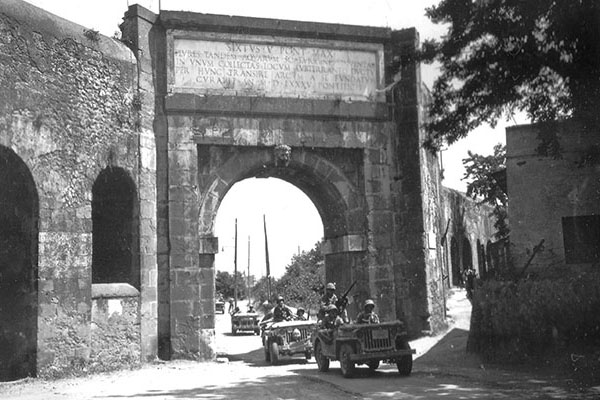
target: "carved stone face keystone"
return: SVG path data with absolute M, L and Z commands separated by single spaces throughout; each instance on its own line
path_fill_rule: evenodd
M 274 147 L 275 165 L 278 167 L 288 167 L 291 157 L 291 147 L 286 145 L 281 144 Z

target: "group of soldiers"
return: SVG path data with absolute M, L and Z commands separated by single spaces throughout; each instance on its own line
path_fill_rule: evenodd
M 321 327 L 325 329 L 332 329 L 344 324 L 350 323 L 344 301 L 340 302 L 335 293 L 336 287 L 334 283 L 327 283 L 324 294 L 321 299 L 320 306 L 319 320 L 318 322 Z M 375 304 L 373 300 L 367 299 L 364 303 L 362 312 L 361 310 L 353 321 L 358 324 L 371 324 L 380 322 L 378 315 L 374 312 Z
M 320 309 L 318 315 L 318 322 L 319 326 L 325 329 L 331 329 L 350 322 L 345 305 L 345 301 L 339 301 L 335 293 L 336 287 L 334 283 L 327 283 L 325 290 L 320 302 Z M 302 307 L 298 308 L 295 316 L 293 312 L 286 304 L 283 296 L 278 296 L 276 305 L 273 309 L 273 321 L 277 322 L 287 320 L 306 320 L 305 311 Z M 364 302 L 363 310 L 356 316 L 354 322 L 360 324 L 371 324 L 380 322 L 378 315 L 374 312 L 375 304 L 373 300 L 369 299 Z

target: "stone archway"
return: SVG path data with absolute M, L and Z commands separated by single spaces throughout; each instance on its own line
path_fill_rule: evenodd
M 219 146 L 198 144 L 197 148 L 198 160 L 186 160 L 189 164 L 198 166 L 196 196 L 181 187 L 173 191 L 173 198 L 177 192 L 186 191 L 180 204 L 172 203 L 171 211 L 181 210 L 182 219 L 171 217 L 171 242 L 170 271 L 172 283 L 170 297 L 170 326 L 181 327 L 176 331 L 171 330 L 169 339 L 173 357 L 189 357 L 191 352 L 208 352 L 206 343 L 211 343 L 214 330 L 214 261 L 218 248 L 218 238 L 214 237 L 214 226 L 219 205 L 229 190 L 236 182 L 253 177 L 275 177 L 293 184 L 305 193 L 315 206 L 323 222 L 327 279 L 336 281 L 340 287 L 347 287 L 354 278 L 360 281 L 354 293 L 370 293 L 369 280 L 364 275 L 363 261 L 366 250 L 366 239 L 362 236 L 366 230 L 366 203 L 357 183 L 352 181 L 347 171 L 355 171 L 354 176 L 360 177 L 363 164 L 363 151 L 359 149 L 314 149 L 292 148 L 289 160 L 282 164 L 271 146 L 253 147 Z M 195 228 L 198 241 L 197 264 L 199 268 L 190 269 L 187 265 L 190 232 L 180 231 L 183 222 Z M 194 319 L 193 309 L 202 309 L 202 319 Z M 197 212 L 196 222 L 186 219 L 185 215 L 193 216 Z M 187 174 L 190 169 L 183 169 L 182 173 Z
M 206 238 L 213 236 L 215 219 L 219 204 L 229 189 L 237 182 L 250 177 L 272 177 L 281 179 L 296 186 L 305 193 L 315 206 L 319 213 L 323 222 L 327 280 L 337 281 L 341 287 L 347 287 L 356 277 L 357 271 L 353 272 L 348 266 L 356 265 L 356 254 L 365 251 L 364 239 L 361 235 L 365 231 L 366 219 L 357 217 L 366 213 L 364 197 L 356 186 L 332 160 L 339 158 L 352 160 L 355 168 L 360 169 L 362 165 L 362 151 L 349 149 L 326 150 L 326 154 L 319 150 L 295 149 L 291 152 L 291 158 L 286 165 L 278 164 L 273 148 L 266 147 L 261 149 L 234 148 L 226 149 L 214 146 L 207 146 L 213 154 L 212 160 L 220 160 L 209 167 L 213 172 L 207 178 L 207 185 L 201 191 L 206 193 L 201 201 L 200 214 L 199 235 Z
M 39 203 L 36 185 L 26 164 L 10 149 L 0 145 L 0 205 L 0 279 L 0 380 L 12 380 L 35 375 L 36 371 L 37 337 L 37 308 L 38 232 Z

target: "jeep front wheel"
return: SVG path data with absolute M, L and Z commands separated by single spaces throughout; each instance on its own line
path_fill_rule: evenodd
M 324 356 L 322 352 L 321 344 L 318 340 L 315 344 L 314 355 L 318 366 L 318 370 L 321 372 L 326 372 L 329 370 L 330 360 L 326 357 Z
M 355 363 L 350 360 L 350 355 L 354 354 L 354 350 L 350 344 L 343 344 L 340 349 L 339 357 L 340 365 L 342 373 L 345 378 L 349 378 L 353 376 L 355 369 Z
M 269 346 L 270 352 L 271 365 L 276 365 L 279 361 L 279 351 L 277 342 L 273 341 Z
M 409 355 L 404 355 L 399 357 L 396 361 L 398 371 L 401 376 L 408 376 L 411 374 L 413 361 L 412 358 L 412 354 L 407 354 Z M 398 349 L 405 350 L 410 350 L 410 345 L 405 341 Z
M 371 361 L 367 362 L 367 364 L 370 369 L 374 371 L 375 370 L 378 368 L 380 363 L 379 360 L 374 360 L 376 361 Z

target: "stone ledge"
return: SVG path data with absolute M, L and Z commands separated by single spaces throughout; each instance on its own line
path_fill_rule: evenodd
M 92 299 L 103 298 L 111 298 L 134 297 L 139 297 L 140 294 L 138 290 L 132 286 L 126 283 L 104 283 L 102 284 L 92 284 Z
M 368 102 L 362 101 L 350 102 L 331 100 L 238 96 L 200 96 L 195 94 L 181 93 L 174 93 L 165 98 L 165 108 L 168 113 L 194 113 L 201 112 L 209 114 L 236 114 L 246 117 L 250 114 L 258 116 L 288 117 L 292 116 L 316 119 L 337 119 L 386 121 L 391 119 L 390 107 L 387 103 L 379 102 Z
M 315 22 L 289 20 L 208 14 L 183 11 L 171 11 L 161 10 L 160 15 L 160 22 L 166 29 L 177 29 L 198 30 L 252 34 L 288 36 L 326 39 L 349 40 L 359 42 L 370 42 L 381 43 L 391 40 L 391 28 Z

